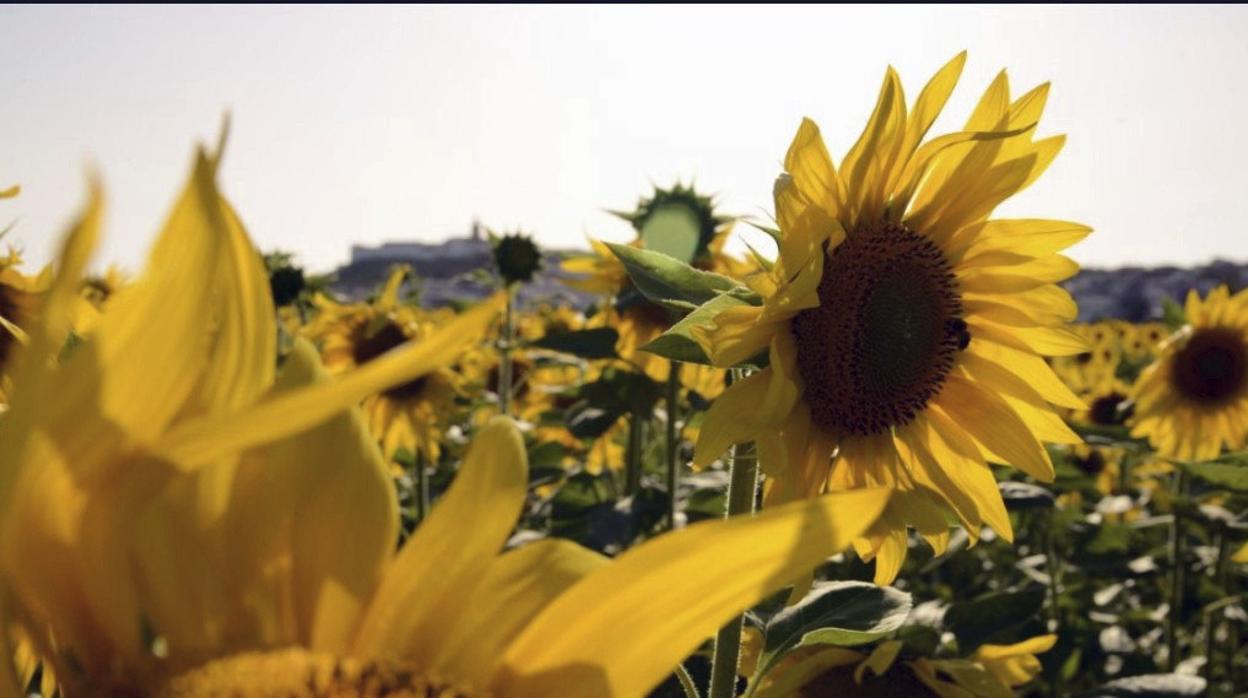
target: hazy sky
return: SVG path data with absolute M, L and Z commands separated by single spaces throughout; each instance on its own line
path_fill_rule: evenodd
M 474 216 L 495 229 L 523 228 L 548 245 L 581 246 L 586 235 L 625 240 L 630 229 L 602 209 L 627 208 L 654 183 L 694 177 L 700 188 L 719 194 L 725 212 L 759 214 L 771 210 L 770 187 L 801 116 L 815 118 L 838 162 L 863 127 L 887 65 L 896 66 L 911 100 L 931 73 L 963 47 L 971 52 L 961 83 L 937 128 L 955 130 L 998 69 L 1008 67 L 1015 95 L 1048 79 L 1054 84 L 1040 134 L 1068 133 L 1066 150 L 1038 183 L 1002 208 L 999 214 L 1080 220 L 1098 229 L 1072 252 L 1082 264 L 1195 263 L 1219 257 L 1248 261 L 1248 238 L 1243 219 L 1248 110 L 1248 7 L 807 8 L 763 7 L 0 7 L 0 188 L 21 182 L 22 197 L 0 203 L 0 226 L 17 217 L 16 237 L 34 263 L 43 263 L 83 195 L 82 172 L 92 162 L 105 174 L 110 222 L 102 259 L 136 267 L 185 176 L 193 143 L 214 138 L 222 111 L 232 110 L 234 129 L 221 180 L 260 247 L 294 250 L 310 268 L 326 269 L 346 260 L 350 244 L 404 239 L 433 240 L 464 234 Z

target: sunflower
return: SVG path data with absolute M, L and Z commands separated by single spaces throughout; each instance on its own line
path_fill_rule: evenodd
M 399 293 L 409 270 L 401 266 L 392 270 L 380 294 L 369 303 L 342 304 L 323 295 L 317 296 L 318 315 L 304 330 L 304 335 L 320 347 L 322 359 L 331 374 L 337 375 L 365 364 L 409 341 L 420 341 L 446 319 L 432 316 L 418 308 L 400 303 Z M 392 458 L 401 448 L 417 453 L 431 463 L 438 463 L 459 381 L 449 366 L 456 357 L 448 355 L 444 361 L 412 380 L 367 397 L 362 405 L 370 431 L 382 445 L 383 453 Z
M 692 329 L 713 365 L 732 366 L 765 354 L 768 366 L 727 389 L 709 410 L 696 447 L 695 465 L 706 466 L 734 443 L 756 440 L 767 482 L 766 501 L 772 504 L 830 491 L 882 484 L 896 490 L 887 513 L 856 547 L 864 557 L 877 559 L 876 580 L 892 581 L 906 553 L 908 523 L 940 551 L 948 540 L 947 513 L 958 519 L 975 540 L 983 523 L 1012 540 L 1011 526 L 988 462 L 1014 465 L 1039 480 L 1051 481 L 1054 469 L 1041 441 L 1079 442 L 1049 405 L 1081 408 L 1081 403 L 1044 362 L 1042 356 L 1080 353 L 1085 343 L 1065 326 L 1077 313 L 1072 297 L 1053 283 L 1074 274 L 1077 265 L 1057 252 L 1089 234 L 1086 226 L 1054 220 L 988 220 L 995 206 L 1036 180 L 1060 150 L 1064 137 L 1031 139 L 1049 90 L 1045 84 L 1012 101 L 1004 71 L 988 88 L 962 131 L 922 142 L 957 80 L 966 56 L 962 53 L 936 74 L 908 113 L 897 75 L 889 68 L 870 122 L 837 171 L 813 122 L 804 120 L 791 146 L 775 190 L 779 256 L 772 268 L 747 280 L 764 303 L 717 307 L 712 321 Z
M 1035 655 L 1048 651 L 1056 642 L 1056 635 L 1042 635 L 1011 645 L 982 645 L 968 659 L 931 659 L 920 657 L 898 660 L 903 646 L 899 641 L 882 642 L 869 655 L 839 647 L 813 647 L 797 650 L 785 658 L 762 679 L 752 695 L 758 698 L 799 698 L 842 694 L 871 698 L 889 698 L 893 696 L 944 698 L 1011 698 L 1015 695 L 1012 689 L 1030 682 L 1041 672 L 1041 664 Z
M 1140 375 L 1132 394 L 1135 404 L 1133 435 L 1147 438 L 1160 455 L 1180 460 L 1195 461 L 1213 459 L 1225 446 L 1233 450 L 1243 448 L 1248 437 L 1248 289 L 1231 296 L 1226 286 L 1212 290 L 1203 301 L 1195 291 L 1189 291 L 1185 306 L 1187 324 L 1160 346 L 1158 359 Z
M 633 284 L 623 264 L 606 245 L 597 240 L 589 239 L 594 255 L 576 257 L 563 261 L 562 270 L 574 275 L 563 282 L 584 292 L 610 297 L 611 302 L 605 311 L 590 319 L 589 327 L 613 327 L 618 331 L 617 354 L 659 383 L 668 378 L 669 361 L 640 349 L 672 326 L 677 318 L 669 311 L 648 301 Z M 691 254 L 692 266 L 739 279 L 757 270 L 756 266 L 726 253 L 723 248 L 731 234 L 734 219 L 715 214 L 712 199 L 698 194 L 691 188 L 678 183 L 670 189 L 657 188 L 651 196 L 641 199 L 633 212 L 615 214 L 632 224 L 638 236 L 630 244 L 638 248 L 645 247 L 643 232 L 653 217 L 677 210 L 691 215 L 698 237 Z

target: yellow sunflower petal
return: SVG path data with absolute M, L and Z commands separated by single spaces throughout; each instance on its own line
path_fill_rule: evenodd
M 732 445 L 752 440 L 762 423 L 779 424 L 787 415 L 760 413 L 760 406 L 765 405 L 769 395 L 773 390 L 773 380 L 784 380 L 777 377 L 771 367 L 757 372 L 730 386 L 712 403 L 705 416 L 696 444 L 693 465 L 698 468 L 705 467 L 728 450 Z
M 748 360 L 767 349 L 773 337 L 783 329 L 784 318 L 775 318 L 767 321 L 763 320 L 764 307 L 744 305 L 732 307 L 714 317 L 711 324 L 694 326 L 691 331 L 694 338 L 703 349 L 714 366 L 730 367 Z
M 797 191 L 811 203 L 817 206 L 831 219 L 837 218 L 844 206 L 843 186 L 816 124 L 808 118 L 804 118 L 784 159 L 784 169 L 790 176 Z
M 396 349 L 333 381 L 308 387 L 264 400 L 250 407 L 230 414 L 190 420 L 171 429 L 153 449 L 169 462 L 184 468 L 191 468 L 219 457 L 294 434 L 321 423 L 369 395 L 408 381 L 441 367 L 458 355 L 463 348 L 482 336 L 501 306 L 501 297 L 496 297 L 454 318 L 433 334 L 419 342 Z
M 1029 427 L 1003 399 L 955 375 L 949 375 L 941 393 L 933 402 L 940 407 L 979 444 L 986 449 L 985 456 L 1015 467 L 1042 481 L 1051 482 L 1054 476 L 1053 467 L 1047 453 Z

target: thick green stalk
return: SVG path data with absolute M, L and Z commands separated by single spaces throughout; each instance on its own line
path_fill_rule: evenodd
M 499 348 L 500 356 L 498 390 L 500 405 L 500 412 L 504 415 L 510 415 L 512 391 L 512 373 L 511 352 L 514 330 L 513 310 L 514 296 L 512 288 L 509 284 L 505 290 L 505 306 L 503 323 Z
M 686 698 L 701 698 L 698 690 L 692 678 L 682 664 L 677 666 L 675 674 L 684 692 Z
M 680 464 L 679 457 L 679 439 L 678 426 L 680 373 L 683 366 L 680 362 L 672 361 L 670 364 L 666 396 L 666 461 L 667 489 L 669 496 L 669 503 L 667 520 L 669 529 L 675 529 L 678 511 L 678 503 L 677 494 L 679 483 Z
M 626 451 L 626 471 L 625 496 L 631 496 L 635 495 L 640 491 L 642 470 L 642 455 L 644 428 L 646 420 L 644 416 L 635 410 L 629 417 L 628 439 Z
M 1173 672 L 1178 662 L 1179 636 L 1181 628 L 1181 615 L 1184 596 L 1183 592 L 1185 572 L 1182 521 L 1183 516 L 1180 509 L 1187 504 L 1182 500 L 1186 497 L 1187 483 L 1187 473 L 1180 464 L 1176 471 L 1174 491 L 1173 521 L 1171 531 L 1171 557 L 1172 572 L 1169 615 L 1167 626 L 1167 671 Z
M 428 516 L 430 509 L 429 479 L 424 454 L 418 449 L 414 456 L 415 489 L 416 521 L 418 526 Z
M 734 697 L 740 653 L 740 642 L 744 616 L 738 616 L 719 631 L 716 637 L 712 666 L 709 698 L 730 698 Z M 726 518 L 741 515 L 749 515 L 754 512 L 757 489 L 757 464 L 753 444 L 741 444 L 734 447 L 732 454 Z

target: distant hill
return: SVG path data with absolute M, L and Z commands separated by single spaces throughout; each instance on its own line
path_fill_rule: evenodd
M 1135 322 L 1160 319 L 1162 311 L 1162 298 L 1169 298 L 1181 304 L 1189 289 L 1196 288 L 1202 295 L 1212 289 L 1225 283 L 1233 293 L 1248 286 L 1248 264 L 1216 260 L 1208 264 L 1189 268 L 1171 267 L 1126 267 L 1114 269 L 1085 269 L 1062 285 L 1071 292 L 1079 306 L 1079 322 L 1091 322 L 1104 319 L 1119 319 Z
M 468 237 L 451 239 L 441 243 L 392 242 L 376 246 L 352 246 L 350 263 L 338 269 L 331 289 L 342 297 L 364 299 L 384 281 L 392 265 L 404 262 L 412 266 L 421 283 L 421 301 L 427 308 L 483 298 L 494 290 L 487 276 L 492 264 L 490 244 L 476 225 Z M 1227 284 L 1233 292 L 1248 287 L 1248 264 L 1218 260 L 1206 265 L 1189 268 L 1170 267 L 1126 267 L 1115 269 L 1085 269 L 1062 285 L 1074 295 L 1079 305 L 1079 321 L 1088 322 L 1114 318 L 1137 322 L 1161 318 L 1162 298 L 1170 298 L 1181 303 L 1189 288 L 1197 288 L 1202 294 L 1219 285 Z M 544 269 L 520 291 L 520 306 L 529 308 L 541 303 L 586 308 L 595 301 L 593 297 L 571 289 L 559 281 L 567 276 L 559 270 L 560 259 L 572 254 L 584 254 L 581 250 L 561 251 L 546 251 Z
M 383 283 L 393 265 L 403 263 L 411 265 L 419 282 L 421 304 L 426 307 L 439 307 L 463 301 L 480 300 L 498 289 L 491 278 L 492 258 L 490 242 L 481 233 L 480 227 L 475 224 L 469 237 L 450 239 L 440 243 L 393 242 L 375 246 L 352 245 L 350 262 L 336 270 L 330 289 L 341 297 L 356 300 L 365 299 Z M 586 308 L 593 302 L 593 298 L 570 288 L 559 281 L 567 276 L 559 269 L 561 261 L 569 252 L 546 250 L 543 266 L 532 281 L 521 288 L 517 297 L 520 307 L 530 308 L 542 303 Z

